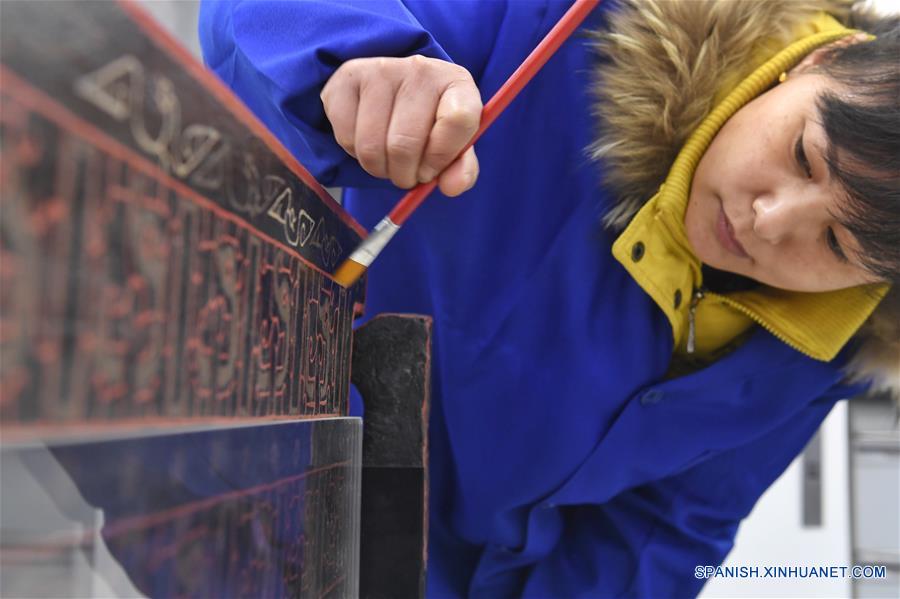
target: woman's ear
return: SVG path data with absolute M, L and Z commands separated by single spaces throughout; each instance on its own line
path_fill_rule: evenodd
M 816 49 L 810 53 L 799 63 L 792 68 L 788 73 L 789 76 L 798 75 L 816 67 L 824 61 L 829 51 L 833 49 L 847 46 L 864 41 L 869 40 L 869 34 L 858 32 Z

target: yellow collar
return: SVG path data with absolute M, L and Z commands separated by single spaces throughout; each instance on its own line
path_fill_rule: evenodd
M 683 225 L 693 174 L 703 154 L 722 125 L 739 109 L 771 86 L 780 73 L 788 70 L 815 48 L 854 33 L 823 13 L 810 24 L 817 33 L 805 36 L 789 45 L 759 67 L 724 98 L 692 134 L 678 155 L 664 183 L 654 197 L 646 203 L 613 245 L 613 254 L 665 313 L 672 327 L 676 352 L 713 355 L 755 322 L 795 349 L 815 359 L 829 361 L 834 357 L 869 316 L 888 290 L 888 285 L 869 285 L 821 293 L 790 292 L 765 286 L 724 296 L 707 294 L 701 299 L 697 291 L 703 288 L 701 264 L 692 251 Z

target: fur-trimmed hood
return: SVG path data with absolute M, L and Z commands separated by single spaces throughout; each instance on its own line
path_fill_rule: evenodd
M 618 200 L 604 218 L 606 226 L 621 231 L 646 201 L 655 194 L 688 137 L 712 109 L 718 99 L 759 66 L 761 48 L 779 49 L 792 41 L 795 29 L 821 11 L 826 11 L 845 24 L 865 30 L 874 14 L 854 9 L 852 0 L 793 0 L 789 2 L 750 0 L 618 0 L 615 10 L 610 11 L 607 28 L 590 33 L 602 65 L 597 70 L 594 113 L 598 118 L 598 137 L 590 149 L 592 157 L 604 162 L 605 181 Z M 852 379 L 872 380 L 874 389 L 889 391 L 900 401 L 900 291 L 894 287 L 855 336 L 860 346 L 847 371 Z

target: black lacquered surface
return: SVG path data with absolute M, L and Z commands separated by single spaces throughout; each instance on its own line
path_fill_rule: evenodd
M 2 447 L 0 514 L 0 596 L 59 597 L 119 596 L 270 597 L 276 596 L 341 597 L 357 595 L 361 421 L 348 417 L 77 441 L 9 445 Z

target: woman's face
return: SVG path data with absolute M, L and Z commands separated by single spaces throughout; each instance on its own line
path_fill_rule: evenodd
M 790 77 L 743 107 L 724 124 L 702 158 L 694 175 L 685 221 L 688 238 L 701 261 L 715 268 L 740 274 L 778 288 L 811 292 L 839 289 L 877 281 L 875 277 L 860 265 L 857 242 L 834 217 L 841 212 L 842 192 L 837 183 L 831 180 L 825 160 L 826 134 L 819 122 L 815 101 L 818 92 L 836 85 L 825 76 L 817 73 L 802 73 Z

